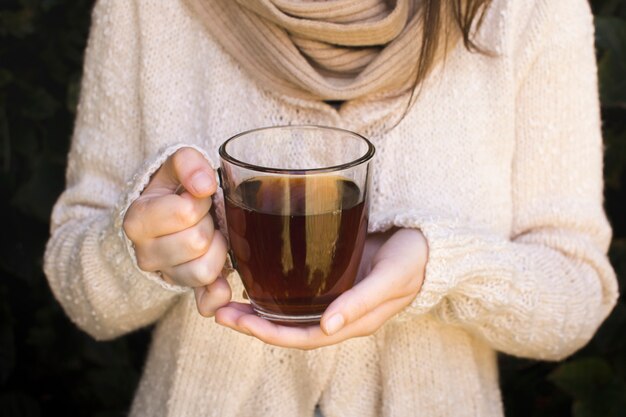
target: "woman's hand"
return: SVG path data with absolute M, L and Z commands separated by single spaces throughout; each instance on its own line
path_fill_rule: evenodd
M 382 234 L 376 234 L 368 236 L 359 272 L 360 281 L 350 290 L 341 295 L 327 308 L 322 317 L 320 326 L 292 327 L 275 324 L 255 315 L 250 305 L 232 302 L 216 311 L 216 321 L 220 324 L 257 338 L 269 344 L 290 348 L 311 349 L 334 344 L 350 338 L 371 335 L 388 320 L 409 305 L 421 289 L 428 253 L 427 243 L 422 233 L 414 229 L 398 229 Z
M 198 310 L 202 316 L 212 316 L 217 309 L 231 301 L 231 290 L 227 282 L 220 274 L 227 256 L 227 245 L 225 239 L 220 232 L 216 231 L 209 210 L 211 206 L 211 195 L 215 193 L 217 185 L 213 169 L 203 156 L 193 148 L 182 148 L 168 158 L 154 175 L 141 195 L 128 209 L 123 224 L 124 231 L 134 244 L 139 267 L 145 271 L 160 272 L 164 280 L 170 283 L 194 288 Z

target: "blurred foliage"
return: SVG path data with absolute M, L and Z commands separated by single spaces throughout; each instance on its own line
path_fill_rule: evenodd
M 0 6 L 0 193 L 3 197 L 0 214 L 4 222 L 0 242 L 0 416 L 121 416 L 126 414 L 139 377 L 149 337 L 149 330 L 140 331 L 112 342 L 96 342 L 72 325 L 54 300 L 42 272 L 42 255 L 48 235 L 50 209 L 63 187 L 65 161 L 78 95 L 83 55 L 93 0 L 1 0 Z M 623 298 L 588 346 L 562 363 L 549 363 L 501 357 L 501 378 L 507 417 L 603 417 L 626 416 L 626 302 Z M 592 0 L 595 15 L 600 85 L 605 146 L 606 210 L 614 228 L 614 238 L 609 255 L 619 275 L 621 289 L 626 287 L 626 0 Z
M 145 331 L 108 343 L 98 343 L 72 325 L 53 298 L 42 272 L 42 255 L 48 232 L 51 207 L 63 187 L 66 158 L 76 105 L 84 50 L 93 0 L 1 0 L 0 12 L 0 193 L 3 197 L 0 214 L 4 222 L 0 243 L 0 415 L 29 417 L 62 415 L 81 416 L 125 416 L 141 370 L 149 334 Z

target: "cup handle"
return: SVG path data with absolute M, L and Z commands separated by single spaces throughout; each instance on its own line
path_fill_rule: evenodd
M 223 188 L 223 184 L 222 173 L 221 167 L 218 167 L 216 170 L 218 185 L 221 188 Z
M 223 184 L 224 184 L 223 180 L 221 167 L 216 168 L 216 175 L 218 183 L 218 187 L 222 188 L 223 191 Z M 236 260 L 232 251 L 233 250 L 229 248 L 228 252 L 227 250 L 227 255 L 230 261 L 231 266 L 235 269 L 237 268 L 237 264 Z

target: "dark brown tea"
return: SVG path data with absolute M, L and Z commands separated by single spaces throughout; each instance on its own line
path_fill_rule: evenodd
M 342 293 L 353 286 L 360 261 L 367 230 L 367 197 L 360 198 L 360 190 L 352 181 L 335 176 L 309 177 L 271 177 L 265 176 L 245 180 L 226 200 L 226 212 L 230 242 L 236 265 L 250 299 L 256 310 L 267 317 L 321 315 L 328 305 Z

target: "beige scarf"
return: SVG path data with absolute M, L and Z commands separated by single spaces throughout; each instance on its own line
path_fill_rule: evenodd
M 345 101 L 372 95 L 396 96 L 409 91 L 414 84 L 422 37 L 422 19 L 417 0 L 334 0 L 321 1 L 301 0 L 183 0 L 195 16 L 199 17 L 210 34 L 265 88 L 279 93 L 301 98 Z M 440 47 L 435 55 L 435 63 L 443 57 L 445 48 Z

